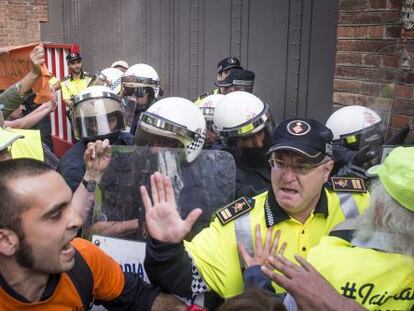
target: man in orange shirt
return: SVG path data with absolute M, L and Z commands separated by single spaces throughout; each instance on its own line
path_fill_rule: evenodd
M 61 176 L 41 162 L 30 159 L 5 160 L 0 163 L 0 192 L 2 197 L 0 201 L 0 310 L 88 310 L 92 302 L 103 305 L 110 310 L 186 310 L 185 306 L 172 296 L 161 293 L 160 289 L 147 283 L 135 274 L 122 272 L 118 264 L 97 247 L 87 241 L 74 237 L 82 223 L 81 213 L 72 202 L 72 193 Z

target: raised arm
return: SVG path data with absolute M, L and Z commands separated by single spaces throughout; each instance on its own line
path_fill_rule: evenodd
M 53 112 L 56 106 L 56 102 L 50 101 L 49 102 L 42 104 L 29 114 L 21 118 L 13 120 L 8 121 L 7 119 L 3 124 L 7 127 L 25 129 L 31 128 L 37 124 L 41 120 L 52 112 Z
M 110 152 L 110 147 L 109 142 L 106 138 L 104 141 L 97 140 L 96 142 L 92 142 L 88 144 L 87 148 L 84 154 L 84 160 L 86 171 L 84 176 L 84 180 L 89 181 L 94 181 L 97 183 L 100 181 L 108 165 L 111 157 Z M 72 200 L 72 204 L 79 208 L 82 216 L 83 220 L 86 220 L 88 214 L 90 209 L 93 205 L 94 199 L 94 192 L 88 192 L 82 182 L 80 184 L 74 193 Z
M 41 74 L 41 66 L 45 61 L 45 54 L 43 44 L 39 44 L 30 52 L 29 58 L 32 67 L 30 72 L 23 77 L 18 83 L 11 86 L 3 92 L 0 96 L 0 102 L 5 105 L 3 112 L 5 119 L 25 101 L 26 97 L 25 95 L 29 93 L 35 83 Z

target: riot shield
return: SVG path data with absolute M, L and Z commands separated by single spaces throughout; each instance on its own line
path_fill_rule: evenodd
M 391 116 L 399 112 L 400 107 L 406 102 L 404 91 L 408 88 L 407 83 L 414 64 L 414 46 L 411 44 L 390 44 L 380 49 L 373 56 L 373 60 L 379 59 L 384 61 L 378 66 L 380 68 L 370 69 L 370 75 L 369 79 L 373 87 L 368 90 L 370 96 L 366 106 L 376 112 L 382 119 L 382 123 L 380 127 L 376 127 L 371 131 L 364 132 L 361 138 L 363 145 L 369 145 L 371 150 L 375 151 L 378 156 L 370 162 L 370 166 L 380 163 L 385 157 L 383 145 L 396 144 L 404 144 L 405 135 L 400 141 L 392 138 L 399 129 L 392 127 L 399 126 L 404 127 L 404 124 L 395 123 L 391 125 Z M 378 74 L 378 70 L 388 66 L 393 68 L 387 68 L 388 72 L 386 76 Z M 388 140 L 393 141 L 391 144 Z
M 145 222 L 145 212 L 139 191 L 139 186 L 144 185 L 150 190 L 150 177 L 153 172 L 158 171 L 171 178 L 173 186 L 178 210 L 183 218 L 187 217 L 190 211 L 198 207 L 203 210 L 203 214 L 195 224 L 191 233 L 186 239 L 191 238 L 210 223 L 216 210 L 234 200 L 235 182 L 235 165 L 233 157 L 228 153 L 224 151 L 206 150 L 201 152 L 197 159 L 191 163 L 187 163 L 183 149 L 156 148 L 132 146 L 112 146 L 112 157 L 109 165 L 98 187 L 96 202 L 89 225 L 88 231 L 93 234 L 103 234 L 95 229 L 97 223 L 108 222 L 119 222 L 138 218 L 139 231 L 120 237 L 136 241 L 145 241 L 147 237 Z

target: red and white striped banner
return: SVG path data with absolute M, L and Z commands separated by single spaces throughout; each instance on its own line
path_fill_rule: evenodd
M 57 91 L 57 106 L 55 110 L 51 115 L 52 139 L 54 149 L 54 153 L 61 157 L 67 149 L 72 146 L 72 132 L 71 125 L 67 116 L 67 108 L 64 102 L 63 103 L 61 92 Z M 46 57 L 46 64 L 49 70 L 57 79 L 61 80 L 70 73 L 66 61 L 66 56 L 72 52 L 79 52 L 79 46 L 71 44 L 70 45 L 45 43 Z

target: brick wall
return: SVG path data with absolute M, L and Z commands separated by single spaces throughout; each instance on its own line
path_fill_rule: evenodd
M 362 105 L 375 109 L 384 115 L 390 114 L 389 125 L 389 134 L 406 125 L 413 127 L 414 106 L 413 97 L 414 76 L 411 72 L 411 68 L 414 68 L 414 31 L 409 22 L 403 20 L 412 5 L 410 0 L 340 0 L 338 18 L 336 68 L 334 83 L 334 109 L 347 105 L 355 104 Z M 410 135 L 414 134 L 412 130 Z
M 0 7 L 0 46 L 20 45 L 40 41 L 40 22 L 48 22 L 48 0 L 2 0 Z

